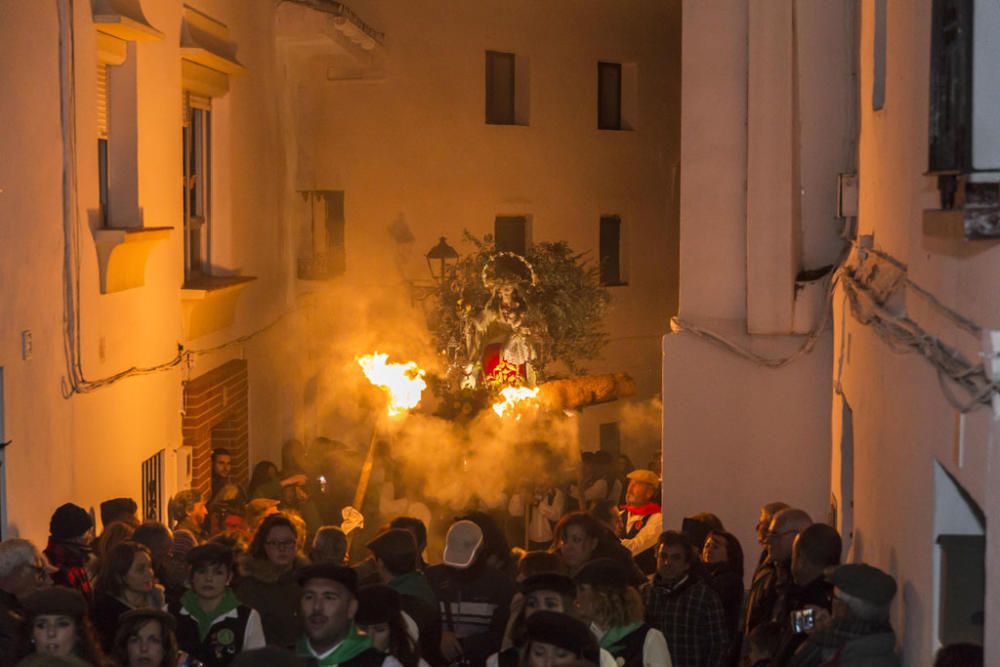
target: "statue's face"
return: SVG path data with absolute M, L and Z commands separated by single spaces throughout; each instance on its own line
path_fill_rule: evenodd
M 514 294 L 515 290 L 514 285 L 502 285 L 499 289 L 499 293 L 501 297 L 505 302 L 509 302 L 512 298 Z

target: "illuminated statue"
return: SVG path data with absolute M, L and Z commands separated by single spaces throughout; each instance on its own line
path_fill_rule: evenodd
M 485 265 L 482 272 L 483 284 L 491 295 L 484 307 L 477 312 L 470 312 L 465 316 L 464 328 L 467 357 L 464 372 L 463 387 L 474 387 L 482 384 L 498 390 L 506 386 L 535 385 L 536 374 L 532 364 L 538 357 L 538 325 L 526 299 L 529 289 L 535 285 L 536 279 L 531 265 L 521 256 L 510 252 L 501 252 L 493 256 Z

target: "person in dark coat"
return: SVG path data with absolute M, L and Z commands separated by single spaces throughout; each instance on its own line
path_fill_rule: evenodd
M 877 568 L 863 563 L 840 566 L 831 573 L 830 580 L 834 587 L 833 614 L 827 617 L 822 610 L 815 610 L 817 618 L 816 628 L 787 663 L 790 667 L 897 667 L 900 663 L 895 651 L 895 636 L 889 621 L 891 603 L 898 589 L 894 578 Z
M 705 568 L 706 583 L 718 593 L 722 602 L 727 624 L 731 637 L 728 664 L 734 667 L 739 663 L 741 648 L 743 599 L 744 595 L 744 558 L 741 544 L 733 534 L 723 531 L 713 531 L 709 533 L 700 556 Z
M 103 649 L 107 654 L 111 651 L 117 631 L 120 616 L 131 609 L 142 608 L 162 609 L 165 605 L 163 589 L 156 585 L 151 556 L 148 548 L 136 542 L 126 541 L 115 546 L 103 559 L 95 591 L 95 605 L 93 617 Z
M 87 567 L 92 558 L 92 548 L 94 523 L 89 513 L 81 507 L 71 503 L 66 503 L 55 510 L 50 521 L 50 535 L 47 547 L 44 552 L 49 562 L 55 569 L 51 576 L 53 583 L 75 589 L 81 592 L 89 607 L 93 606 L 93 587 Z
M 399 528 L 391 528 L 378 535 L 366 545 L 372 553 L 380 581 L 399 593 L 401 609 L 418 625 L 421 656 L 432 665 L 444 664 L 444 658 L 440 655 L 441 627 L 441 615 L 435 594 L 423 573 L 417 571 L 417 546 L 410 531 Z
M 804 630 L 797 630 L 790 617 L 797 612 L 801 612 L 810 606 L 813 610 L 821 609 L 828 613 L 832 611 L 833 584 L 824 577 L 826 569 L 839 565 L 842 548 L 842 540 L 835 529 L 825 524 L 813 524 L 797 536 L 793 545 L 791 568 L 793 583 L 783 594 L 776 605 L 776 618 L 783 630 L 777 653 L 773 662 L 774 667 L 784 666 L 807 636 Z
M 299 600 L 301 593 L 298 583 L 298 570 L 307 564 L 305 558 L 297 553 L 297 541 L 298 535 L 295 525 L 283 514 L 274 514 L 265 518 L 251 543 L 248 553 L 239 562 L 241 578 L 234 588 L 237 598 L 260 613 L 267 644 L 291 648 L 302 635 L 302 620 L 299 615 Z

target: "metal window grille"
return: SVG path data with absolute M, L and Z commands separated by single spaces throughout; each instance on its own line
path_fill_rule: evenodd
M 142 503 L 143 519 L 148 520 L 162 521 L 164 501 L 163 493 L 164 467 L 165 450 L 161 450 L 142 463 Z

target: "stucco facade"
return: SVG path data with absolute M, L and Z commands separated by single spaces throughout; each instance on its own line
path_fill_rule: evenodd
M 868 0 L 858 3 L 789 3 L 786 15 L 766 3 L 689 2 L 684 4 L 681 219 L 681 294 L 677 330 L 664 341 L 664 488 L 672 523 L 693 512 L 715 510 L 751 554 L 756 553 L 752 527 L 760 504 L 780 500 L 809 511 L 815 521 L 832 521 L 843 535 L 846 561 L 872 563 L 893 575 L 900 586 L 891 617 L 905 665 L 930 665 L 939 646 L 958 637 L 986 643 L 985 664 L 996 664 L 997 546 L 986 529 L 997 515 L 996 418 L 989 404 L 988 370 L 992 352 L 986 338 L 998 322 L 996 244 L 964 238 L 960 208 L 943 216 L 935 175 L 927 175 L 932 53 L 932 2 L 890 3 Z M 809 351 L 774 369 L 761 364 L 791 357 L 806 338 L 756 330 L 752 310 L 787 294 L 785 281 L 775 290 L 752 279 L 754 261 L 762 261 L 752 213 L 761 196 L 772 199 L 770 259 L 782 265 L 791 256 L 794 270 L 815 267 L 805 244 L 788 255 L 787 234 L 813 235 L 815 257 L 828 264 L 849 250 L 830 297 L 832 312 Z M 975 401 L 927 358 L 937 348 L 987 386 L 983 401 Z M 761 137 L 785 151 L 796 186 L 788 190 L 781 168 L 759 173 Z M 755 115 L 753 90 L 763 85 L 792 101 L 790 118 L 778 104 L 772 117 Z M 857 219 L 848 188 L 843 218 L 837 219 L 837 172 L 858 173 Z M 997 26 L 987 5 L 976 4 L 975 34 L 987 40 Z M 789 28 L 794 36 L 788 58 L 775 57 L 755 39 L 764 35 L 776 49 Z M 791 191 L 800 205 L 790 232 L 780 206 Z M 950 541 L 972 546 L 964 570 L 956 571 Z M 810 190 L 803 172 L 809 163 L 826 171 Z M 837 113 L 820 123 L 808 119 L 818 106 Z M 810 91 L 812 113 L 805 102 L 807 80 L 823 80 L 823 88 Z M 985 131 L 973 139 L 976 147 L 991 146 L 996 134 Z M 721 36 L 708 44 L 696 37 L 710 31 Z M 810 205 L 817 184 L 827 190 Z M 973 94 L 988 96 L 993 88 L 980 86 Z M 895 333 L 886 323 L 904 323 Z
M 659 393 L 659 339 L 676 307 L 679 3 L 549 3 L 355 3 L 338 18 L 293 2 L 222 0 L 54 1 L 5 3 L 0 10 L 0 84 L 10 93 L 1 101 L 0 164 L 0 356 L 3 398 L 2 420 L 5 532 L 43 540 L 52 508 L 71 499 L 89 508 L 114 495 L 142 498 L 142 464 L 162 451 L 161 500 L 204 471 L 204 454 L 188 463 L 185 447 L 217 428 L 220 442 L 241 432 L 225 420 L 246 397 L 220 380 L 209 393 L 198 380 L 238 360 L 233 387 L 247 387 L 249 459 L 276 458 L 282 440 L 349 430 L 331 407 L 338 399 L 336 340 L 377 346 L 381 332 L 395 345 L 423 320 L 410 288 L 429 279 L 423 254 L 444 234 L 460 252 L 462 232 L 491 233 L 496 215 L 527 215 L 533 240 L 564 240 L 595 257 L 600 215 L 620 215 L 626 230 L 623 249 L 628 285 L 615 288 L 607 325 L 612 341 L 592 371 L 628 371 L 638 380 L 640 400 Z M 211 107 L 211 241 L 205 262 L 210 282 L 186 277 L 183 124 L 208 99 Z M 343 193 L 344 273 L 330 280 L 300 280 L 311 191 Z M 525 125 L 487 125 L 483 119 L 485 51 L 510 51 L 528 63 L 530 114 Z M 599 131 L 596 126 L 596 64 L 603 59 L 623 63 L 633 73 L 629 131 Z M 108 43 L 101 31 L 117 32 L 108 79 L 111 217 L 101 220 L 99 79 L 94 67 Z M 614 406 L 600 406 L 583 414 L 581 445 L 595 449 L 599 423 L 620 418 Z M 407 304 L 407 313 L 381 322 L 375 312 L 380 301 Z M 412 238 L 399 244 L 387 230 L 401 221 Z M 434 354 L 417 332 L 412 337 L 418 358 Z M 112 383 L 103 380 L 132 368 L 151 369 Z M 116 237 L 106 227 L 127 228 Z

